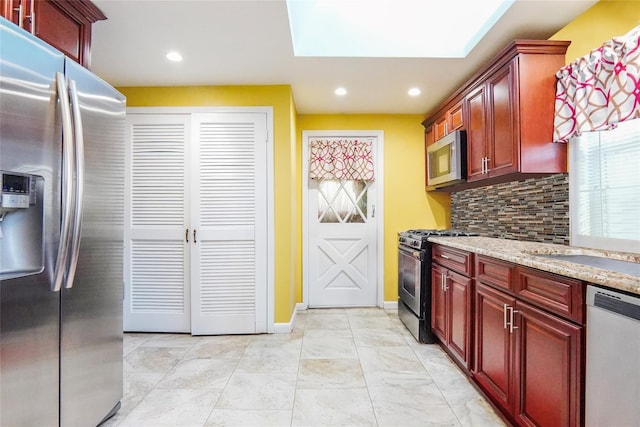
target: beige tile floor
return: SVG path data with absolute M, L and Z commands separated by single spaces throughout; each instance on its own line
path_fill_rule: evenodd
M 197 337 L 175 334 L 124 334 L 124 389 L 123 408 L 104 426 L 171 426 L 175 427 L 204 426 L 505 426 L 492 409 L 439 347 L 417 343 L 398 320 L 397 312 L 374 308 L 354 309 L 318 309 L 298 313 L 294 332 L 290 334 Z

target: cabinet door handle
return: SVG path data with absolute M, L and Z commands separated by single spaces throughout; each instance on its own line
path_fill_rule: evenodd
M 185 231 L 185 237 L 186 243 L 189 243 L 188 236 L 189 238 L 189 231 L 188 227 Z
M 31 26 L 31 32 L 34 36 L 36 33 L 36 16 L 34 11 L 32 11 L 30 16 L 27 16 L 27 18 L 30 18 Z
M 485 157 L 483 157 L 481 161 L 481 174 L 484 174 L 485 172 Z
M 507 304 L 504 304 L 503 307 L 503 325 L 504 329 L 507 329 L 508 327 L 508 308 L 509 308 Z
M 194 243 L 197 243 L 196 234 L 196 229 L 194 229 L 193 232 L 193 239 Z
M 448 131 L 448 122 L 445 122 L 445 130 L 444 132 L 446 136 L 449 132 Z
M 519 312 L 512 307 L 509 307 L 510 313 L 510 326 L 509 324 L 510 329 L 510 333 L 512 334 L 514 329 L 518 329 L 518 327 L 516 326 L 514 326 L 514 313 L 515 313 Z
M 18 24 L 20 28 L 24 28 L 24 24 L 23 20 L 24 20 L 23 6 L 23 2 L 21 0 L 18 5 L 18 7 L 13 9 L 14 11 L 18 11 Z
M 444 292 L 446 292 L 448 290 L 447 281 L 447 277 L 446 273 L 442 273 L 442 287 Z
M 487 157 L 486 159 L 486 163 L 485 172 L 486 173 L 488 174 L 490 170 L 489 165 L 489 163 L 491 159 Z

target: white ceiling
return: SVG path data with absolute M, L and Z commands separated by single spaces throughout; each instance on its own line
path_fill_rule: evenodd
M 114 86 L 251 85 L 285 84 L 291 86 L 297 111 L 303 114 L 338 113 L 369 113 L 424 114 L 432 110 L 498 51 L 514 38 L 547 39 L 594 4 L 598 0 L 517 0 L 465 59 L 377 58 L 322 58 L 294 57 L 285 0 L 93 0 L 109 19 L 94 24 L 93 31 L 91 69 Z M 179 50 L 185 59 L 179 63 L 171 63 L 164 58 L 168 50 Z M 407 89 L 418 86 L 423 92 L 418 98 L 408 97 Z M 348 95 L 337 98 L 333 92 L 338 85 L 347 88 Z M 424 16 L 424 24 L 429 25 L 430 20 L 442 20 L 443 16 Z M 450 25 L 457 25 L 454 15 Z M 452 1 L 448 0 L 415 0 L 420 1 Z

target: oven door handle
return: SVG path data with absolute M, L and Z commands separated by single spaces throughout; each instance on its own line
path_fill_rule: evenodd
M 424 252 L 419 250 L 415 250 L 408 248 L 400 246 L 399 248 L 399 252 L 403 253 L 405 255 L 409 256 L 418 260 L 421 261 L 423 260 Z

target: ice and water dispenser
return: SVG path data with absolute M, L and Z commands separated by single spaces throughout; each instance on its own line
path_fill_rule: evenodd
M 41 272 L 44 267 L 44 214 L 43 207 L 44 179 L 40 176 L 8 171 L 0 171 L 2 178 L 2 188 L 0 206 L 0 280 L 4 280 L 24 276 Z

